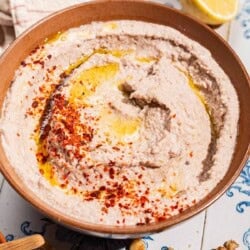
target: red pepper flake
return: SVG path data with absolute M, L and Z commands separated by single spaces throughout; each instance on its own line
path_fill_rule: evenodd
M 114 166 L 115 164 L 115 162 L 111 161 L 109 161 L 108 165 L 110 166 Z
M 112 149 L 116 151 L 120 151 L 120 148 L 116 146 L 113 146 Z
M 123 189 L 122 185 L 119 185 L 117 188 L 117 194 L 118 198 L 120 198 L 124 196 L 125 192 L 124 187 Z
M 162 216 L 158 216 L 160 217 L 156 217 L 156 220 L 159 222 L 165 221 L 166 219 L 166 217 Z
M 36 60 L 32 62 L 35 64 L 39 64 L 43 67 L 41 68 L 44 68 L 44 61 L 40 60 Z
M 114 168 L 111 167 L 109 170 L 109 176 L 111 179 L 115 179 L 114 178 L 115 173 Z
M 130 206 L 128 204 L 124 204 L 123 207 L 123 208 L 128 210 L 129 208 L 130 210 Z
M 89 142 L 92 140 L 93 136 L 92 134 L 87 133 L 83 133 L 82 135 L 85 140 Z
M 143 211 L 146 213 L 152 213 L 152 209 L 151 208 L 149 208 Z
M 116 189 L 118 186 L 118 182 L 115 182 L 115 184 L 114 182 L 112 186 Z
M 62 179 L 65 180 L 67 179 L 70 173 L 70 170 L 69 172 L 63 175 Z
M 109 202 L 111 207 L 114 207 L 115 205 L 115 199 L 110 199 Z
M 43 169 L 39 169 L 40 174 L 44 175 L 44 170 Z
M 181 213 L 185 210 L 183 208 L 179 208 L 179 213 Z
M 21 66 L 25 67 L 27 65 L 25 61 L 21 61 Z
M 144 223 L 140 222 L 135 224 L 138 226 L 142 226 L 146 224 Z
M 171 205 L 170 207 L 172 211 L 177 209 L 178 208 L 178 204 L 174 205 Z
M 64 71 L 63 73 L 61 73 L 59 77 L 62 79 L 65 79 L 68 75 L 68 73 L 67 75 Z
M 74 194 L 77 194 L 78 192 L 78 190 L 74 187 L 71 188 L 71 189 Z
M 20 137 L 20 134 L 18 133 L 15 134 L 19 137 Z
M 88 174 L 84 172 L 83 175 L 84 178 L 87 179 L 89 178 L 89 174 Z
M 107 214 L 108 213 L 108 209 L 106 207 L 102 207 L 101 210 L 103 212 Z
M 35 53 L 36 53 L 39 48 L 39 46 L 36 47 L 36 48 L 31 51 L 31 55 Z
M 44 164 L 47 162 L 48 158 L 48 156 L 46 155 L 42 155 L 41 158 L 41 163 Z
M 144 207 L 145 205 L 145 203 L 149 201 L 147 197 L 143 196 L 141 196 L 140 199 L 141 206 Z
M 192 150 L 189 154 L 190 157 L 193 157 L 193 152 Z
M 49 59 L 53 58 L 52 57 L 52 55 L 50 54 L 46 57 Z
M 126 176 L 122 176 L 123 181 L 128 181 L 128 178 Z
M 106 189 L 106 187 L 104 186 L 102 186 L 98 189 L 101 191 L 107 190 Z
M 100 194 L 100 192 L 98 191 L 94 191 L 90 193 L 90 196 L 93 198 L 98 198 Z
M 45 86 L 40 86 L 39 89 L 40 92 L 43 93 L 45 92 Z
M 60 187 L 64 189 L 65 188 L 68 186 L 64 183 L 59 185 L 61 186 Z
M 37 102 L 36 100 L 32 102 L 32 108 L 37 108 L 38 106 L 38 100 Z
M 86 199 L 85 197 L 85 201 L 93 201 L 95 199 L 91 197 L 87 197 Z
M 113 192 L 112 194 L 110 194 L 105 198 L 110 199 L 116 198 L 116 196 Z

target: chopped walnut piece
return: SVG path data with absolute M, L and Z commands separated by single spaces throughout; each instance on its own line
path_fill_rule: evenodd
M 228 240 L 230 241 L 226 241 L 223 246 L 219 246 L 219 247 L 215 249 L 217 250 L 234 250 L 238 248 L 239 246 L 240 245 L 236 242 L 232 240 Z
M 143 240 L 141 239 L 137 239 L 133 240 L 129 248 L 129 250 L 146 250 L 146 246 Z
M 230 240 L 224 243 L 224 248 L 225 246 L 227 250 L 234 250 L 238 248 L 239 246 L 240 245 L 236 242 L 232 240 Z

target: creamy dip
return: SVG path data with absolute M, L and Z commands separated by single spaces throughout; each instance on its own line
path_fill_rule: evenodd
M 205 197 L 218 183 L 224 176 L 230 164 L 236 140 L 239 111 L 237 95 L 228 77 L 215 61 L 207 49 L 170 27 L 137 21 L 124 21 L 95 22 L 65 31 L 45 40 L 43 44 L 34 49 L 18 68 L 4 103 L 1 120 L 1 139 L 7 156 L 11 164 L 26 186 L 47 204 L 63 213 L 84 221 L 113 225 L 140 225 L 165 220 L 184 211 Z

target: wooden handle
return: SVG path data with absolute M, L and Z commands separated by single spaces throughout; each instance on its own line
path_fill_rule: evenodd
M 4 235 L 0 232 L 0 244 L 6 242 Z
M 38 235 L 34 235 L 26 237 L 12 241 L 0 244 L 0 250 L 30 250 L 35 249 L 44 245 L 45 244 L 45 240 L 44 239 L 41 235 L 37 234 Z

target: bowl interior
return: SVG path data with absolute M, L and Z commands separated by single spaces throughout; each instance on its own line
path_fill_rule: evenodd
M 166 221 L 142 226 L 131 226 L 121 227 L 97 225 L 86 223 L 64 215 L 46 205 L 25 186 L 13 170 L 4 152 L 2 145 L 0 143 L 0 160 L 1 164 L 0 169 L 6 178 L 15 189 L 20 194 L 42 212 L 48 215 L 56 221 L 85 232 L 91 232 L 101 236 L 109 236 L 113 234 L 119 237 L 135 237 L 147 233 L 157 232 L 186 219 L 201 211 L 213 202 L 229 187 L 239 174 L 247 157 L 247 153 L 250 139 L 250 114 L 249 110 L 250 104 L 250 98 L 249 77 L 238 58 L 229 46 L 214 32 L 209 28 L 186 16 L 175 10 L 159 4 L 141 1 L 124 1 L 100 1 L 77 5 L 56 13 L 35 25 L 29 30 L 25 32 L 14 42 L 0 59 L 0 73 L 1 77 L 0 92 L 0 107 L 2 107 L 3 101 L 16 69 L 20 63 L 29 53 L 33 49 L 39 44 L 43 42 L 46 37 L 69 28 L 94 21 L 101 21 L 119 19 L 139 20 L 162 24 L 170 26 L 180 31 L 209 49 L 215 59 L 229 76 L 237 92 L 240 103 L 240 116 L 237 143 L 234 155 L 229 170 L 223 179 L 205 199 L 181 214 L 173 217 Z

